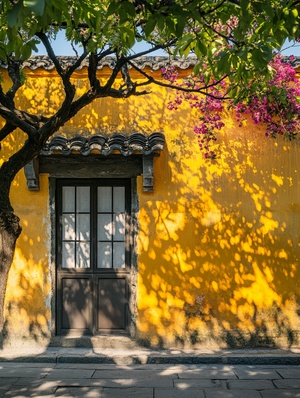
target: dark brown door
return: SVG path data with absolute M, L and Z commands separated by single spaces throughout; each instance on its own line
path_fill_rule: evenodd
M 57 333 L 80 335 L 86 334 L 93 335 L 98 333 L 118 331 L 126 331 L 129 317 L 130 269 L 130 180 L 57 180 L 57 291 L 56 295 L 57 307 Z

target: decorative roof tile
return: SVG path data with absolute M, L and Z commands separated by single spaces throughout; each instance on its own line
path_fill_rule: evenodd
M 185 59 L 181 58 L 177 58 L 171 59 L 170 57 L 162 56 L 146 56 L 133 59 L 131 62 L 141 69 L 148 67 L 154 70 L 159 70 L 164 67 L 171 64 L 176 67 L 180 69 L 186 69 L 192 67 L 196 64 L 196 57 L 190 57 Z M 27 67 L 31 70 L 35 70 L 40 68 L 51 71 L 55 69 L 54 63 L 52 62 L 48 56 L 33 56 L 26 60 L 23 64 L 23 68 Z M 98 70 L 108 67 L 112 69 L 115 67 L 116 61 L 116 57 L 106 57 L 98 64 Z M 76 57 L 68 56 L 60 56 L 56 58 L 58 58 L 62 66 L 66 67 L 76 61 Z M 88 66 L 88 58 L 86 58 L 81 64 L 78 70 Z M 6 69 L 7 65 L 0 60 L 0 68 Z M 129 70 L 133 66 L 128 65 Z
M 194 67 L 197 62 L 197 58 L 192 56 L 187 58 L 171 58 L 167 56 L 145 56 L 133 59 L 131 62 L 141 69 L 148 67 L 154 71 L 170 65 L 174 66 L 182 70 Z M 38 55 L 31 57 L 23 63 L 23 68 L 27 67 L 31 70 L 43 69 L 50 71 L 55 69 L 55 66 L 48 56 L 44 55 Z M 98 64 L 98 71 L 106 67 L 113 69 L 116 63 L 116 57 L 106 57 Z M 76 57 L 68 56 L 58 56 L 59 61 L 64 68 L 76 61 Z M 288 57 L 288 56 L 283 59 L 295 68 L 300 67 L 300 57 Z M 80 70 L 88 66 L 88 57 L 81 64 L 78 70 Z M 0 68 L 6 69 L 7 65 L 2 61 L 0 59 Z M 129 70 L 133 66 L 128 65 Z
M 92 153 L 95 154 L 108 155 L 114 151 L 119 151 L 122 155 L 127 156 L 136 153 L 147 155 L 163 150 L 165 141 L 164 134 L 156 132 L 147 136 L 140 133 L 134 133 L 129 136 L 117 133 L 107 137 L 100 135 L 94 135 L 89 137 L 77 136 L 69 139 L 61 136 L 56 136 L 47 142 L 42 150 L 41 155 L 49 155 L 54 154 L 69 155 L 73 153 L 78 153 L 86 156 Z

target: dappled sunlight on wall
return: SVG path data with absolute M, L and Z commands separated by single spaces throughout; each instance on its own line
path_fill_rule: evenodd
M 159 157 L 155 158 L 154 193 L 144 193 L 142 189 L 142 177 L 138 177 L 138 257 L 137 326 L 139 338 L 157 346 L 178 345 L 216 344 L 220 346 L 291 345 L 297 342 L 300 329 L 299 313 L 300 295 L 299 286 L 300 274 L 299 265 L 300 203 L 299 176 L 300 170 L 299 143 L 265 138 L 263 131 L 249 122 L 239 129 L 230 113 L 224 115 L 225 129 L 217 135 L 219 139 L 215 147 L 218 156 L 216 160 L 204 160 L 192 128 L 198 116 L 195 109 L 191 111 L 187 105 L 177 112 L 169 112 L 165 107 L 174 94 L 162 88 L 150 87 L 150 95 L 122 100 L 100 99 L 82 111 L 57 133 L 71 137 L 81 133 L 85 135 L 119 132 L 129 134 L 136 131 L 147 134 L 156 131 L 164 132 L 166 139 L 166 147 Z M 38 339 L 49 335 L 51 318 L 50 309 L 50 232 L 48 175 L 41 176 L 41 190 L 37 192 L 28 191 L 22 170 L 14 181 L 11 197 L 15 212 L 21 219 L 23 231 L 17 243 L 16 255 L 9 277 L 6 299 L 6 331 L 23 336 Z M 31 77 L 23 89 L 26 96 L 25 105 L 31 110 L 44 111 L 51 115 L 62 99 L 58 80 L 46 73 L 37 78 Z M 2 156 L 8 156 L 8 152 L 23 142 L 24 134 L 18 133 L 4 143 Z M 78 95 L 86 90 L 87 80 L 74 80 Z
M 166 108 L 169 97 L 165 90 L 158 87 L 152 86 L 149 89 L 149 95 L 133 97 L 129 99 L 121 99 L 105 98 L 96 100 L 94 103 L 81 111 L 69 122 L 64 126 L 63 133 L 67 135 L 71 136 L 80 132 L 85 135 L 96 134 L 110 134 L 116 132 L 125 134 L 129 134 L 133 132 L 140 132 L 146 134 L 150 134 L 151 132 L 162 131 L 164 126 L 173 116 Z M 191 118 L 188 115 L 187 119 Z
M 193 140 L 181 141 L 180 148 L 172 145 L 173 133 L 167 133 L 168 150 L 156 162 L 155 195 L 142 194 L 140 199 L 139 274 L 139 326 L 140 337 L 158 345 L 172 344 L 193 345 L 208 341 L 225 346 L 275 345 L 296 343 L 300 323 L 299 318 L 299 229 L 300 225 L 298 172 L 300 161 L 297 156 L 298 143 L 277 142 L 266 138 L 256 127 L 249 126 L 247 131 L 228 125 L 220 137 L 219 149 L 220 157 L 214 161 L 204 161 L 195 148 Z
M 167 103 L 174 94 L 171 89 L 169 92 L 161 87 L 152 85 L 145 87 L 149 94 L 142 96 L 133 96 L 129 99 L 101 98 L 94 101 L 91 105 L 87 106 L 61 128 L 57 134 L 71 136 L 82 134 L 87 136 L 93 134 L 110 134 L 116 132 L 127 134 L 134 132 L 139 132 L 147 134 L 156 131 L 162 131 L 168 121 L 173 120 L 175 115 L 171 113 L 167 110 Z M 64 98 L 61 84 L 59 78 L 46 71 L 39 70 L 38 73 L 27 70 L 28 76 L 20 97 L 27 110 L 33 113 L 41 113 L 47 116 L 52 115 L 63 101 Z M 88 80 L 83 70 L 83 74 L 77 73 L 78 78 L 72 79 L 72 83 L 75 85 L 77 97 L 85 93 L 88 89 Z M 189 105 L 182 108 L 187 112 L 183 112 L 180 119 L 185 125 L 196 112 L 189 109 Z M 115 84 L 117 88 L 123 83 L 121 79 L 117 79 Z M 106 79 L 99 76 L 101 84 L 105 83 Z M 176 121 L 174 128 L 178 122 L 178 115 L 176 115 Z M 158 70 L 157 76 L 161 76 Z
M 44 338 L 49 338 L 50 310 L 50 280 L 48 259 L 49 243 L 48 230 L 49 226 L 48 211 L 48 183 L 46 175 L 41 177 L 41 190 L 38 192 L 28 191 L 23 170 L 17 176 L 15 180 L 11 195 L 15 213 L 21 217 L 22 232 L 17 242 L 17 246 L 12 267 L 9 274 L 5 304 L 5 331 L 8 344 L 16 339 L 21 340 L 25 343 L 29 340 L 39 342 Z

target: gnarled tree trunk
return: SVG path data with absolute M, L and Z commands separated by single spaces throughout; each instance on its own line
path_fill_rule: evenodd
M 0 335 L 3 331 L 4 321 L 4 305 L 7 281 L 9 272 L 13 259 L 15 250 L 16 242 L 21 232 L 20 220 L 14 213 L 13 209 L 10 202 L 10 186 L 16 172 L 13 167 L 10 174 L 8 167 L 10 163 L 5 161 L 0 168 Z
M 0 334 L 3 330 L 4 322 L 4 304 L 6 289 L 8 274 L 13 260 L 16 242 L 21 232 L 21 228 L 19 222 L 19 218 L 11 212 L 0 212 Z

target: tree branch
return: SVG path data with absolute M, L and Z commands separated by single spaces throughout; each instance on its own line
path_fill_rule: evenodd
M 206 90 L 219 84 L 224 80 L 228 77 L 227 76 L 223 76 L 222 78 L 215 82 L 208 85 L 203 86 L 196 89 L 184 87 L 183 86 L 166 83 L 158 81 L 138 67 L 133 63 L 129 61 L 128 62 L 131 66 L 149 80 L 146 81 L 148 82 L 141 83 L 136 86 L 140 87 L 144 85 L 148 85 L 151 83 L 164 87 L 178 90 L 179 91 L 194 93 L 200 93 L 206 96 L 208 96 L 212 98 L 223 100 L 230 99 L 230 97 L 218 97 L 212 94 L 207 92 Z
M 121 72 L 126 88 L 126 90 L 123 90 L 125 97 L 129 96 L 130 94 L 134 94 L 135 90 L 135 83 L 132 82 L 129 72 L 127 63 L 121 68 Z
M 131 55 L 127 57 L 126 58 L 127 61 L 126 62 L 143 56 L 148 55 L 158 50 L 163 50 L 171 46 L 175 45 L 175 44 L 177 41 L 177 39 L 172 39 L 167 43 L 163 45 L 156 45 L 152 48 L 138 53 L 136 54 Z
M 13 110 L 8 108 L 3 105 L 0 104 L 0 116 L 2 116 L 6 121 L 6 123 L 8 123 L 23 130 L 28 136 L 34 138 L 37 134 L 37 129 L 35 128 L 30 124 L 23 120 L 24 113 L 19 111 L 15 109 Z
M 103 88 L 104 92 L 107 93 L 110 91 L 117 77 L 117 76 L 121 69 L 126 63 L 127 58 L 123 57 L 119 58 L 118 58 L 115 66 L 110 77 Z
M 89 57 L 88 72 L 88 76 L 90 84 L 91 89 L 98 92 L 99 91 L 101 86 L 99 81 L 97 78 L 97 71 L 98 61 L 98 57 L 96 53 L 90 53 Z
M 21 64 L 20 62 L 10 58 L 8 61 L 8 72 L 9 76 L 11 79 L 13 84 L 11 88 L 7 91 L 6 97 L 11 106 L 14 106 L 14 101 L 15 95 L 18 90 L 23 84 L 21 76 L 21 70 L 20 68 Z
M 2 141 L 17 128 L 17 127 L 8 122 L 6 122 L 4 126 L 0 129 L 0 150 L 1 148 L 1 141 Z
M 55 54 L 48 38 L 43 32 L 36 32 L 36 34 L 35 34 L 42 42 L 46 50 L 49 57 L 52 61 L 54 64 L 55 68 L 62 80 L 64 80 L 65 76 L 65 73 L 58 60 L 58 59 Z
M 87 57 L 88 53 L 85 49 L 84 51 L 81 55 L 81 56 L 76 59 L 76 62 L 67 69 L 67 76 L 68 78 L 71 77 L 75 70 L 82 64 L 83 60 Z
M 13 105 L 7 98 L 3 91 L 2 86 L 1 84 L 0 86 L 0 103 L 5 106 L 9 108 L 11 108 Z

